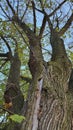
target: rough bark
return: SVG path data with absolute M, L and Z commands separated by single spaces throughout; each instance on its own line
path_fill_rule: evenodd
M 12 113 L 8 113 L 11 114 L 13 113 L 14 114 L 20 114 L 24 103 L 24 98 L 21 91 L 20 90 L 19 82 L 20 78 L 20 69 L 21 63 L 19 58 L 18 53 L 16 50 L 15 53 L 13 57 L 11 58 L 10 63 L 11 63 L 10 70 L 7 83 L 5 92 L 4 93 L 5 105 L 6 109 L 7 109 Z M 14 130 L 19 128 L 19 124 L 12 122 L 10 122 L 7 126 L 6 125 L 4 129 L 7 130 Z
M 39 62 L 39 67 L 34 59 L 36 59 L 35 55 L 34 54 L 34 58 L 31 53 L 30 56 L 29 62 L 30 64 L 30 70 L 33 77 L 32 83 L 31 85 L 32 89 L 31 87 L 32 92 L 29 93 L 31 94 L 30 97 L 31 97 L 28 103 L 28 110 L 26 116 L 26 122 L 23 123 L 21 129 L 21 130 L 71 130 L 72 128 L 72 98 L 68 90 L 68 82 L 71 70 L 71 64 L 68 58 L 65 50 L 64 43 L 62 39 L 58 37 L 58 35 L 54 33 L 51 37 L 52 52 L 52 59 L 49 63 L 45 65 L 43 61 Z M 37 97 L 36 97 L 38 82 L 39 82 L 39 78 L 42 79 L 43 79 L 43 88 L 40 94 L 41 96 L 41 98 L 39 104 L 39 108 L 37 114 L 37 118 L 36 122 L 38 119 L 37 126 L 35 129 L 33 127 L 33 122 L 35 110 L 36 110 L 35 107 L 39 96 Z M 41 69 L 40 62 L 42 65 L 42 71 L 39 70 Z M 40 75 L 38 79 L 38 74 Z M 33 61 L 33 65 L 32 63 Z
M 30 44 L 30 56 L 29 61 L 28 65 L 29 63 L 29 68 L 32 75 L 32 83 L 31 83 L 28 95 L 28 109 L 26 115 L 26 120 L 22 125 L 21 129 L 23 130 L 23 129 L 27 130 L 26 129 L 30 130 L 31 129 L 35 130 L 33 129 L 37 130 L 38 126 L 38 115 L 37 113 L 39 112 L 40 106 L 41 93 L 42 89 L 42 85 L 41 81 L 43 81 L 43 66 L 44 68 L 43 64 L 43 60 L 41 48 L 40 43 L 41 42 L 37 39 L 36 38 L 35 46 L 31 45 L 31 43 L 35 42 L 32 40 Z M 35 121 L 34 119 L 35 116 Z
M 20 113 L 21 109 L 23 105 L 23 96 L 20 90 L 19 82 L 20 80 L 20 68 L 21 64 L 20 60 L 18 56 L 18 52 L 15 51 L 14 57 L 13 57 L 11 61 L 11 65 L 9 74 L 7 83 L 6 88 L 7 94 L 8 92 L 10 96 L 11 96 L 13 104 L 13 112 L 16 113 Z

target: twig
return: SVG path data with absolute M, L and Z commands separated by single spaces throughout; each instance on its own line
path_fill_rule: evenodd
M 27 6 L 26 4 L 26 8 L 21 18 L 21 22 L 22 21 L 28 9 L 28 8 L 30 1 L 31 0 L 29 0 Z
M 16 114 L 11 111 L 7 109 L 2 106 L 0 106 L 0 109 L 4 110 L 5 111 L 6 111 L 11 114 Z
M 6 15 L 9 20 L 10 18 L 9 17 L 3 8 L 1 4 L 0 5 L 1 9 L 5 15 Z
M 17 2 L 17 15 L 18 17 L 19 7 L 19 0 Z
M 7 60 L 6 59 L 0 67 L 0 69 L 7 63 L 8 59 Z
M 5 43 L 10 53 L 11 53 L 11 49 L 7 41 L 2 34 L 1 37 Z

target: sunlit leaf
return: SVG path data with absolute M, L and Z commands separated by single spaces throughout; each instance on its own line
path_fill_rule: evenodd
M 13 114 L 15 115 L 12 115 L 8 118 L 15 122 L 20 123 L 25 119 L 25 117 L 17 114 Z

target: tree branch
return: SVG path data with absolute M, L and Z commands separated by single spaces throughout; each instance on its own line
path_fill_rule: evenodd
M 8 52 L 6 53 L 0 53 L 0 57 L 8 57 Z
M 9 0 L 6 0 L 7 3 L 11 10 L 14 15 L 15 15 L 15 11 L 11 4 L 10 4 Z
M 6 59 L 2 64 L 0 67 L 0 69 L 7 63 L 8 59 Z
M 11 53 L 11 49 L 7 41 L 3 36 L 2 34 L 1 36 L 0 36 L 5 43 L 10 53 Z
M 43 32 L 46 24 L 46 20 L 47 20 L 51 31 L 53 30 L 53 26 L 51 22 L 49 17 L 51 17 L 63 4 L 67 1 L 65 0 L 61 3 L 59 5 L 53 12 L 48 15 L 43 8 L 43 6 L 41 0 L 40 1 L 42 8 L 43 11 L 41 12 L 45 15 L 43 21 L 43 22 L 41 27 L 39 36 L 42 37 Z
M 8 112 L 10 114 L 16 114 L 11 111 L 7 109 L 2 106 L 0 106 L 0 110 L 1 109 Z
M 46 25 L 46 16 L 44 16 L 42 23 L 41 30 L 40 28 L 39 38 L 41 39 Z
M 9 59 L 10 61 L 12 56 L 10 52 L 6 52 L 8 53 L 0 53 L 0 57 L 8 57 L 3 59 L 3 60 L 8 61 Z M 2 59 L 1 58 L 1 60 L 2 60 Z
M 35 4 L 32 0 L 32 2 L 33 14 L 34 27 L 34 33 L 36 33 L 36 17 L 35 8 Z
M 30 5 L 30 0 L 29 0 L 27 4 L 26 3 L 26 8 L 21 18 L 21 22 L 22 21 L 28 9 L 29 3 Z
M 62 3 L 61 2 L 57 8 L 54 8 L 56 9 L 49 14 L 49 16 L 47 13 L 48 17 L 50 17 L 59 9 L 60 9 L 61 6 L 66 2 L 68 1 L 64 0 Z M 44 14 L 44 9 L 42 10 L 38 9 L 35 7 L 36 10 L 41 13 Z
M 50 19 L 47 14 L 47 13 L 44 12 L 46 17 L 47 22 L 48 22 L 49 27 L 52 33 L 53 29 L 54 31 L 53 26 Z
M 21 36 L 24 42 L 28 47 L 30 50 L 30 48 L 23 35 L 23 31 L 22 33 L 21 30 L 17 27 L 15 23 L 13 23 L 13 24 Z
M 42 0 L 39 0 L 39 1 L 41 5 L 42 10 L 44 10 L 44 8 Z
M 68 1 L 64 0 L 63 2 L 59 4 L 59 5 L 53 12 L 48 15 L 50 17 L 59 9 L 60 9 L 61 6 L 66 2 Z
M 0 5 L 1 9 L 4 14 L 5 14 L 8 19 L 11 19 L 9 17 L 3 8 L 1 4 Z M 4 15 L 4 17 L 5 17 L 5 16 Z
M 42 47 L 43 50 L 47 51 L 48 54 L 52 56 L 52 53 L 47 49 Z
M 26 22 L 22 22 L 15 14 L 15 18 L 13 19 L 11 19 L 19 25 L 19 26 L 24 32 L 27 36 L 30 41 L 31 41 L 31 40 L 35 42 L 31 43 L 35 45 L 36 40 L 36 36 L 32 30 L 24 23 Z
M 59 32 L 59 36 L 62 36 L 67 30 L 70 26 L 73 20 L 73 12 L 72 14 L 66 23 L 63 27 Z
M 17 2 L 17 14 L 18 16 L 19 8 L 19 0 Z

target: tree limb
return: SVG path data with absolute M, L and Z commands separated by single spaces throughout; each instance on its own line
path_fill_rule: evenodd
M 33 40 L 31 41 L 35 41 L 31 44 L 35 44 L 36 40 L 36 36 L 32 30 L 24 23 L 26 22 L 22 22 L 16 15 L 14 19 L 12 19 L 14 23 L 15 21 L 24 32 L 27 36 L 30 41 Z
M 12 56 L 10 52 L 6 52 L 8 53 L 0 53 L 0 57 L 6 57 L 8 58 L 4 58 L 0 60 L 4 60 L 4 61 L 0 67 L 0 70 L 7 62 L 7 61 L 11 60 L 11 56 Z
M 52 33 L 53 29 L 54 31 L 53 26 L 50 19 L 47 14 L 47 13 L 44 12 L 46 17 L 47 22 L 48 22 L 49 27 Z
M 73 20 L 73 12 L 72 14 L 66 23 L 63 27 L 59 32 L 59 36 L 62 36 L 67 30 L 70 26 Z
M 22 21 L 28 9 L 29 3 L 30 5 L 30 0 L 29 0 L 26 6 L 26 8 L 21 18 L 21 22 Z
M 11 4 L 10 4 L 9 0 L 6 0 L 7 3 L 11 10 L 14 15 L 15 15 L 15 11 Z
M 41 39 L 43 34 L 44 28 L 45 30 L 46 22 L 46 16 L 44 16 L 42 23 L 42 25 L 40 29 L 39 38 Z
M 34 33 L 36 33 L 36 17 L 35 8 L 35 4 L 32 0 L 32 2 L 33 14 L 34 27 Z
M 0 53 L 0 57 L 8 57 L 8 52 L 6 53 Z
M 18 16 L 19 8 L 19 0 L 17 2 L 17 14 Z
M 54 8 L 56 9 L 49 14 L 49 16 L 47 13 L 48 17 L 50 17 L 59 9 L 60 9 L 61 6 L 66 2 L 68 1 L 64 0 L 62 3 L 61 2 L 57 8 Z M 37 9 L 35 6 L 35 8 L 36 10 L 41 13 L 44 14 L 44 10 Z
M 0 67 L 0 69 L 7 63 L 8 59 L 6 59 L 2 64 Z
M 7 61 L 11 59 L 12 56 L 10 52 L 6 52 L 8 53 L 0 53 L 0 57 L 8 57 L 4 59 L 3 60 Z M 2 59 L 1 58 L 1 60 L 2 60 Z
M 10 53 L 11 51 L 11 49 L 7 41 L 3 36 L 2 34 L 1 36 L 0 36 L 5 43 L 9 51 Z
M 5 14 L 8 19 L 10 19 L 8 15 L 5 11 L 1 4 L 0 5 L 1 9 L 4 14 Z
M 39 1 L 41 5 L 42 10 L 44 10 L 44 8 L 42 0 L 39 0 Z
M 13 21 L 13 24 L 21 36 L 24 42 L 28 47 L 30 50 L 30 48 L 28 44 L 23 35 L 23 31 L 22 33 L 21 30 L 17 27 L 15 23 Z
M 59 5 L 53 12 L 48 15 L 50 17 L 59 9 L 60 9 L 61 6 L 66 2 L 68 1 L 64 0 L 63 2 L 59 4 Z
M 2 106 L 0 106 L 0 110 L 1 109 L 8 112 L 10 114 L 16 114 L 11 111 L 7 109 Z

